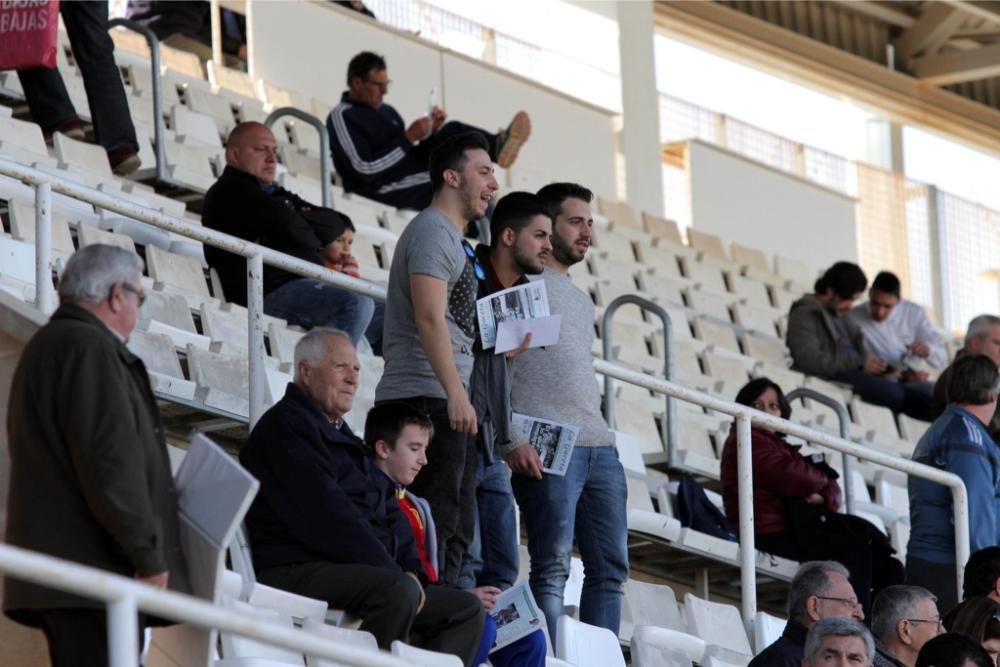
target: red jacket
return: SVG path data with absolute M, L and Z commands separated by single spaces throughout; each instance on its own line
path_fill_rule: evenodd
M 782 532 L 788 529 L 783 502 L 786 498 L 804 498 L 814 493 L 822 495 L 829 510 L 835 511 L 839 508 L 842 496 L 839 485 L 799 453 L 800 447 L 788 444 L 782 435 L 755 426 L 751 431 L 754 491 L 754 517 L 755 533 L 764 535 Z M 739 516 L 738 493 L 737 450 L 735 430 L 731 429 L 723 449 L 721 460 L 721 487 L 726 514 L 734 526 L 738 524 Z

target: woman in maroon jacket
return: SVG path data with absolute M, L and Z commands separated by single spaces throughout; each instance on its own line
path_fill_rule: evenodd
M 765 427 L 754 425 L 751 431 L 752 444 L 754 519 L 757 548 L 767 553 L 797 561 L 834 560 L 846 565 L 860 605 L 866 615 L 870 615 L 870 603 L 876 593 L 887 585 L 902 583 L 903 576 L 902 565 L 892 555 L 894 551 L 884 534 L 864 519 L 838 513 L 843 495 L 837 481 L 838 473 L 821 459 L 816 461 L 799 453 L 799 447 L 786 442 L 784 436 Z M 767 378 L 758 378 L 745 385 L 736 396 L 736 402 L 785 419 L 790 416 L 791 409 L 779 386 Z M 735 424 L 724 446 L 721 461 L 721 485 L 726 514 L 738 526 L 737 451 Z
M 754 519 L 757 547 L 765 552 L 796 560 L 800 558 L 788 532 L 789 524 L 786 509 L 788 499 L 799 498 L 810 504 L 821 505 L 833 513 L 840 508 L 842 493 L 834 471 L 825 464 L 818 465 L 798 452 L 800 447 L 786 442 L 783 435 L 762 426 L 754 425 L 751 432 L 752 440 L 754 495 Z M 790 416 L 791 408 L 780 387 L 768 378 L 756 378 L 743 387 L 735 397 L 736 402 L 785 419 Z M 734 526 L 739 524 L 737 457 L 735 424 L 725 443 L 721 459 L 721 485 L 726 515 Z

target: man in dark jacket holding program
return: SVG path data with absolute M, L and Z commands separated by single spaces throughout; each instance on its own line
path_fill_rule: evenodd
M 283 398 L 262 416 L 240 453 L 241 463 L 262 483 L 246 519 L 258 581 L 267 585 L 327 601 L 331 607 L 343 609 L 362 618 L 361 629 L 373 633 L 382 649 L 388 650 L 396 639 L 437 651 L 458 655 L 469 665 L 476 651 L 484 620 L 480 600 L 468 593 L 444 586 L 428 586 L 409 524 L 395 500 L 391 481 L 373 465 L 372 455 L 341 418 L 351 409 L 358 385 L 359 363 L 349 339 L 343 332 L 317 327 L 304 336 L 295 347 L 295 377 Z
M 24 348 L 11 387 L 7 424 L 11 462 L 6 541 L 13 545 L 128 577 L 155 587 L 190 593 L 187 565 L 181 553 L 177 500 L 162 425 L 144 364 L 124 346 L 139 317 L 139 309 L 145 297 L 141 282 L 142 260 L 134 253 L 112 246 L 96 244 L 81 248 L 70 258 L 59 285 L 60 307 Z M 43 630 L 47 640 L 53 666 L 108 665 L 105 603 L 7 577 L 4 584 L 3 610 L 14 620 Z

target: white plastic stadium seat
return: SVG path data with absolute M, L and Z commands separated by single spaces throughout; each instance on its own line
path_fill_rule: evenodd
M 394 640 L 391 646 L 391 651 L 393 655 L 397 656 L 409 661 L 415 665 L 421 665 L 425 667 L 462 667 L 463 663 L 457 656 L 421 649 L 402 642 L 398 640 Z
M 753 654 L 739 610 L 734 606 L 707 601 L 688 593 L 684 597 L 685 608 L 691 632 L 704 640 L 707 646 L 717 646 L 737 654 L 749 656 Z
M 578 667 L 625 667 L 625 663 L 618 640 L 610 630 L 580 622 L 564 614 L 557 621 L 556 656 Z
M 692 667 L 692 659 L 689 654 L 677 646 L 674 634 L 668 629 L 651 625 L 641 625 L 636 627 L 630 643 L 632 662 L 633 667 Z
M 754 628 L 754 642 L 757 654 L 778 639 L 783 632 L 786 624 L 785 620 L 762 611 L 758 611 L 755 617 Z
M 630 579 L 625 583 L 622 611 L 622 619 L 619 637 L 622 642 L 632 641 L 633 648 L 633 660 L 636 639 L 639 635 L 639 628 L 657 626 L 657 632 L 647 630 L 646 639 L 659 645 L 664 645 L 681 651 L 689 661 L 700 662 L 704 654 L 706 646 L 704 640 L 689 633 L 687 624 L 682 615 L 673 590 L 669 586 L 648 583 Z

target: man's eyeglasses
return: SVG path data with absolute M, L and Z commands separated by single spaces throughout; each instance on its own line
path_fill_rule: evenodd
M 377 81 L 370 79 L 365 79 L 365 83 L 369 85 L 376 86 L 380 89 L 383 94 L 388 92 L 390 86 L 392 82 L 391 80 L 381 81 Z
M 913 623 L 921 623 L 934 624 L 940 630 L 944 630 L 944 625 L 942 619 L 918 619 L 908 618 L 907 621 Z
M 479 262 L 474 250 L 468 242 L 462 241 L 463 248 L 469 260 L 473 263 L 475 274 L 478 280 L 486 280 L 485 272 L 482 266 Z
M 121 283 L 123 290 L 136 294 L 140 309 L 144 304 L 146 297 L 145 292 L 140 288 L 138 288 L 128 283 Z
M 818 599 L 838 602 L 852 608 L 857 608 L 861 606 L 860 602 L 856 599 L 852 599 L 836 597 L 820 596 L 816 596 Z

